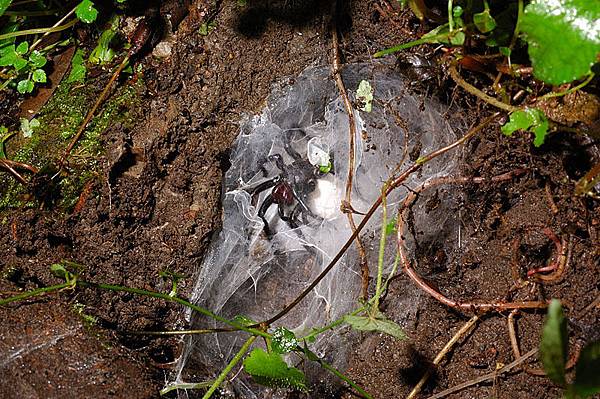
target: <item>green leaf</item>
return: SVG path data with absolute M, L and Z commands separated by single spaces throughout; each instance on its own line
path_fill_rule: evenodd
M 99 12 L 94 8 L 94 3 L 89 0 L 82 0 L 76 8 L 76 14 L 79 19 L 80 20 L 85 23 L 91 23 L 95 21 Z
M 20 123 L 21 121 L 20 128 L 25 138 L 29 138 L 33 135 L 34 129 L 37 129 L 40 125 L 40 121 L 35 118 L 31 118 L 33 119 L 29 120 L 26 118 L 21 118 Z
M 372 108 L 373 94 L 374 91 L 372 87 L 369 82 L 365 80 L 361 80 L 357 89 L 356 94 L 357 99 L 363 103 L 363 105 L 359 109 L 367 112 L 371 112 Z
M 556 85 L 575 80 L 589 74 L 592 66 L 595 62 L 600 51 L 600 29 L 597 24 L 600 19 L 600 1 L 594 0 L 534 0 L 525 8 L 521 26 L 522 31 L 528 44 L 528 51 L 532 63 L 534 76 L 550 84 Z
M 0 16 L 3 15 L 6 10 L 10 5 L 12 1 L 13 0 L 0 0 Z
M 19 55 L 17 55 L 12 65 L 13 65 L 14 69 L 18 71 L 26 67 L 27 65 L 27 60 L 26 60 Z
M 255 321 L 248 317 L 244 315 L 238 315 L 233 318 L 233 321 L 245 327 L 251 326 L 252 325 L 257 324 L 256 321 Z
M 36 50 L 34 50 L 29 57 L 29 60 L 32 65 L 36 68 L 40 68 L 44 66 L 47 62 L 47 61 L 44 55 L 40 52 Z
M 112 41 L 116 35 L 116 30 L 118 27 L 118 18 L 115 18 L 111 24 L 111 27 L 102 32 L 97 45 L 93 50 L 90 55 L 88 61 L 94 64 L 104 64 L 110 62 L 115 56 L 115 52 L 110 46 Z
M 22 94 L 29 93 L 33 92 L 34 84 L 30 79 L 25 79 L 20 81 L 19 81 L 17 85 L 17 91 Z
M 37 69 L 33 72 L 32 77 L 33 81 L 39 83 L 45 83 L 47 80 L 46 74 L 44 70 L 40 69 Z
M 66 269 L 62 264 L 52 264 L 50 267 L 51 272 L 56 276 L 61 278 L 66 279 L 69 273 Z
M 272 348 L 275 353 L 283 354 L 288 353 L 294 350 L 300 344 L 293 332 L 283 327 L 279 327 L 275 329 L 272 335 Z
M 398 339 L 406 339 L 406 335 L 400 326 L 396 323 L 390 320 L 382 318 L 375 318 L 367 316 L 358 316 L 348 315 L 344 317 L 346 323 L 356 330 L 363 331 L 378 331 L 392 336 Z
M 14 64 L 18 56 L 15 50 L 15 46 L 14 45 L 10 45 L 8 46 L 3 46 L 1 51 L 0 54 L 0 67 L 11 66 Z
M 17 54 L 22 55 L 26 54 L 29 48 L 29 46 L 28 42 L 24 41 L 17 45 L 16 50 L 15 50 Z
M 573 391 L 580 397 L 588 397 L 600 392 L 600 340 L 587 345 L 581 352 L 576 367 L 576 375 L 574 383 L 572 387 Z
M 474 14 L 473 17 L 473 22 L 476 27 L 480 32 L 485 33 L 490 32 L 496 28 L 496 23 L 495 19 L 491 15 L 488 8 L 482 12 Z
M 71 61 L 71 70 L 67 78 L 66 82 L 69 83 L 78 82 L 82 82 L 85 80 L 87 69 L 84 63 L 83 50 L 79 48 L 74 55 Z
M 386 225 L 385 231 L 385 235 L 388 236 L 395 232 L 396 231 L 397 223 L 397 216 L 395 216 L 395 217 L 388 221 Z
M 544 325 L 540 345 L 540 353 L 542 364 L 547 376 L 556 383 L 564 386 L 566 384 L 565 375 L 565 367 L 568 351 L 568 345 L 567 324 L 563 313 L 561 304 L 559 300 L 553 299 L 548 308 L 548 313 Z
M 534 108 L 527 108 L 523 110 L 518 110 L 510 114 L 509 121 L 500 129 L 504 134 L 510 137 L 516 130 L 523 130 L 533 132 L 535 136 L 533 144 L 537 147 L 541 146 L 544 142 L 548 131 L 549 125 L 548 119 L 540 109 Z
M 244 361 L 244 370 L 251 375 L 255 382 L 270 387 L 292 388 L 306 391 L 307 388 L 304 374 L 299 370 L 293 367 L 289 367 L 283 359 L 280 354 L 272 352 L 268 353 L 259 348 L 255 348 Z
M 209 21 L 211 22 L 201 24 L 198 33 L 203 36 L 207 36 L 210 32 L 216 28 L 216 22 L 214 21 Z

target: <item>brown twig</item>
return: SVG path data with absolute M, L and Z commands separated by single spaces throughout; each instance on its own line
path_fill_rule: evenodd
M 551 212 L 555 215 L 559 213 L 559 210 L 554 200 L 551 190 L 550 184 L 546 181 L 545 188 L 546 198 L 547 198 Z
M 261 325 L 268 326 L 283 317 L 307 296 L 325 277 L 334 267 L 351 245 L 354 240 L 370 219 L 381 204 L 382 200 L 381 194 L 378 199 L 374 202 L 363 218 L 360 223 L 342 247 L 325 268 L 291 303 L 287 305 L 278 313 L 267 320 L 257 324 L 255 326 Z M 464 136 L 447 146 L 432 152 L 420 158 L 404 172 L 392 179 L 384 194 L 387 195 L 399 186 L 412 174 L 422 168 L 424 164 L 452 149 L 461 145 L 480 132 L 490 123 L 498 117 L 498 112 L 491 115 L 478 125 L 471 128 Z
M 446 396 L 472 386 L 488 380 L 493 379 L 509 371 L 518 366 L 525 361 L 536 354 L 539 350 L 536 348 L 534 348 L 521 357 L 507 365 L 498 370 L 473 379 L 460 384 L 451 388 L 445 390 L 429 397 L 428 399 L 440 399 Z
M 28 184 L 27 180 L 24 179 L 19 172 L 16 171 L 10 163 L 6 162 L 6 160 L 2 159 L 0 159 L 0 167 L 4 168 L 5 169 L 14 176 L 16 180 L 20 182 L 21 184 L 26 185 Z
M 445 184 L 457 184 L 495 182 L 507 181 L 526 172 L 522 168 L 514 171 L 493 177 L 489 179 L 480 177 L 474 178 L 460 178 L 444 177 L 431 180 L 425 183 L 408 195 L 399 210 L 397 233 L 397 245 L 404 272 L 410 277 L 417 286 L 440 302 L 457 310 L 473 312 L 500 311 L 514 309 L 535 309 L 547 307 L 547 303 L 538 301 L 504 302 L 500 301 L 480 303 L 466 302 L 460 302 L 449 298 L 445 296 L 425 281 L 416 271 L 413 267 L 408 255 L 405 245 L 405 228 L 411 206 L 421 192 L 430 188 Z
M 504 103 L 486 94 L 477 88 L 465 81 L 460 75 L 457 70 L 455 65 L 451 64 L 448 69 L 450 75 L 457 85 L 461 87 L 468 92 L 474 95 L 484 101 L 498 108 L 508 112 L 514 112 L 519 108 L 508 104 Z
M 433 361 L 433 365 L 438 365 L 445 356 L 453 347 L 458 341 L 461 337 L 469 333 L 479 319 L 479 316 L 475 315 L 448 341 L 442 350 L 438 353 Z M 406 399 L 413 399 L 420 391 L 422 387 L 430 376 L 433 368 L 429 368 L 422 377 L 407 397 Z
M 510 341 L 511 341 L 511 345 L 515 359 L 519 359 L 521 357 L 515 325 L 516 325 L 516 321 L 514 319 L 514 315 L 518 314 L 518 310 L 514 309 L 509 315 L 507 319 L 507 323 Z M 581 345 L 575 345 L 575 349 L 571 355 L 566 363 L 565 367 L 566 371 L 572 369 L 575 365 L 578 359 L 581 348 Z M 523 370 L 529 374 L 539 376 L 545 376 L 546 374 L 544 370 L 540 369 L 535 369 L 524 365 Z
M 351 199 L 353 181 L 353 177 L 355 166 L 355 150 L 356 124 L 354 116 L 354 110 L 343 81 L 341 74 L 342 65 L 340 57 L 339 44 L 339 40 L 336 21 L 337 17 L 335 7 L 332 14 L 331 33 L 332 35 L 333 49 L 332 72 L 341 97 L 348 115 L 349 131 L 349 149 L 348 172 L 346 181 L 345 198 L 342 202 L 341 210 L 346 213 L 352 232 L 356 232 L 356 225 L 352 212 L 347 211 L 353 209 Z M 362 279 L 362 298 L 368 298 L 369 275 L 369 270 L 365 248 L 359 236 L 357 236 L 356 242 L 360 260 Z

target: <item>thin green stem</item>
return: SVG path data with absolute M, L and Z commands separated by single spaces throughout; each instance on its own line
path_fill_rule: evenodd
M 41 288 L 29 291 L 7 298 L 0 300 L 0 306 L 5 305 L 9 303 L 14 302 L 41 295 L 51 292 L 74 286 L 71 282 L 66 282 L 61 284 Z
M 246 353 L 256 338 L 254 335 L 249 337 L 240 349 L 233 358 L 222 371 L 205 394 L 202 399 L 209 399 L 216 390 L 222 383 L 233 368 L 242 358 Z
M 332 366 L 323 360 L 319 358 L 319 364 L 325 369 L 348 384 L 366 399 L 372 399 L 372 396 L 363 389 L 349 378 Z
M 174 390 L 183 389 L 181 390 L 196 389 L 201 389 L 210 387 L 212 383 L 210 380 L 209 382 L 193 383 L 177 383 L 171 384 L 160 390 L 159 393 L 161 396 L 166 394 Z
M 386 237 L 387 219 L 387 203 L 386 199 L 387 183 L 383 185 L 381 195 L 382 220 L 381 229 L 381 234 L 378 257 L 378 268 L 376 286 L 375 295 L 373 299 L 373 305 L 371 309 L 371 314 L 374 315 L 373 312 L 378 312 L 379 308 L 379 300 L 382 292 L 383 270 L 384 259 L 385 251 Z
M 28 17 L 45 16 L 52 15 L 56 14 L 57 10 L 55 9 L 53 10 L 49 10 L 27 11 L 13 11 L 9 10 L 5 11 L 3 15 L 8 16 L 30 16 Z
M 161 336 L 184 335 L 194 335 L 214 333 L 231 332 L 237 332 L 237 329 L 229 328 L 212 328 L 210 329 L 179 330 L 152 331 L 123 331 L 122 334 L 135 335 L 140 335 Z
M 453 0 L 448 0 L 447 6 L 448 10 L 448 18 L 449 32 L 452 32 L 454 29 L 453 10 Z
M 299 339 L 309 341 L 318 335 L 329 330 L 333 329 L 338 326 L 344 323 L 345 317 L 349 315 L 353 316 L 358 314 L 365 310 L 366 310 L 367 306 L 365 305 L 347 314 L 344 315 L 333 322 L 325 326 L 318 329 L 314 329 L 311 333 Z
M 56 32 L 68 29 L 75 25 L 79 20 L 75 19 L 65 24 L 60 26 L 45 28 L 36 28 L 13 32 L 2 34 L 0 34 L 0 41 L 5 39 L 14 37 L 21 36 L 36 34 L 42 34 Z
M 565 96 L 566 95 L 579 90 L 589 84 L 595 75 L 592 71 L 588 76 L 582 83 L 567 90 L 560 92 L 551 92 L 544 95 L 536 99 L 536 102 L 550 98 Z
M 247 332 L 253 335 L 262 336 L 268 338 L 272 336 L 265 332 L 255 328 L 248 328 L 236 322 L 220 316 L 206 309 L 196 305 L 182 298 L 175 296 L 169 296 L 169 294 L 146 290 L 128 287 L 98 283 L 94 283 L 83 281 L 78 281 L 77 284 L 81 286 L 98 288 L 118 292 L 127 292 L 139 295 L 163 299 L 167 301 L 179 303 L 197 312 L 235 328 L 239 330 Z

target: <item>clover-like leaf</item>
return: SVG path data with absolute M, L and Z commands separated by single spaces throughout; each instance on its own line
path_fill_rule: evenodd
M 94 6 L 93 2 L 89 0 L 82 0 L 76 8 L 76 14 L 79 19 L 80 20 L 85 23 L 91 23 L 95 21 L 97 17 L 98 13 Z
M 36 50 L 33 50 L 29 57 L 29 62 L 36 68 L 40 68 L 44 66 L 47 62 L 47 61 L 44 55 L 40 52 Z
M 29 48 L 29 46 L 28 42 L 24 41 L 20 43 L 19 43 L 16 48 L 15 50 L 17 54 L 22 55 L 26 54 Z
M 392 336 L 398 339 L 406 339 L 406 335 L 400 326 L 395 322 L 382 317 L 376 318 L 368 316 L 359 316 L 349 315 L 344 317 L 345 322 L 355 329 L 361 331 L 378 331 Z
M 33 72 L 32 77 L 33 81 L 39 83 L 44 83 L 47 81 L 47 77 L 45 71 L 42 69 L 37 69 Z
M 510 136 L 517 130 L 521 130 L 533 132 L 535 136 L 533 144 L 537 147 L 541 146 L 544 142 L 548 131 L 549 125 L 548 119 L 540 109 L 534 108 L 527 108 L 522 110 L 518 110 L 510 114 L 509 121 L 500 129 L 505 135 Z
M 595 62 L 600 51 L 600 1 L 580 0 L 533 0 L 525 9 L 522 21 L 521 28 L 527 42 L 529 55 L 532 63 L 534 76 L 550 84 L 556 85 L 575 80 L 589 74 L 592 66 Z
M 293 367 L 289 367 L 280 354 L 272 352 L 268 353 L 259 348 L 255 348 L 244 361 L 244 370 L 251 375 L 255 382 L 270 387 L 292 388 L 304 391 L 307 389 L 304 374 L 299 370 Z
M 34 83 L 32 80 L 28 79 L 24 79 L 20 81 L 19 81 L 17 85 L 17 91 L 22 94 L 29 93 L 33 92 L 34 87 Z
M 540 345 L 540 354 L 542 363 L 547 376 L 556 383 L 564 386 L 566 382 L 565 375 L 565 367 L 568 351 L 568 343 L 567 326 L 560 301 L 553 299 L 548 308 L 548 313 L 544 325 Z

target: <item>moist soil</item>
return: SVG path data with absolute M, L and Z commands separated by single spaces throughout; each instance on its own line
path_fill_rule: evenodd
M 173 1 L 163 4 L 160 16 L 174 15 L 173 32 L 164 32 L 173 50 L 167 58 L 144 57 L 141 96 L 132 113 L 133 124 L 113 123 L 103 132 L 104 154 L 99 158 L 100 176 L 82 195 L 76 210 L 67 213 L 49 207 L 13 209 L 3 212 L 0 239 L 3 296 L 62 282 L 48 270 L 51 264 L 67 260 L 83 265 L 81 277 L 90 281 L 168 292 L 171 286 L 158 273 L 167 270 L 186 276 L 178 285 L 178 294 L 189 297 L 197 268 L 214 232 L 220 228 L 221 177 L 228 166 L 228 150 L 237 134 L 240 118 L 259 111 L 273 84 L 310 66 L 331 63 L 330 7 L 328 2 L 251 1 L 243 8 L 231 0 L 215 5 L 201 0 L 188 5 Z M 462 227 L 460 247 L 452 255 L 423 241 L 417 245 L 415 267 L 423 277 L 447 297 L 466 302 L 562 299 L 569 317 L 572 349 L 600 337 L 598 306 L 587 306 L 597 298 L 600 285 L 600 201 L 573 196 L 574 183 L 600 159 L 597 145 L 583 136 L 557 134 L 538 150 L 532 147 L 530 138 L 523 135 L 508 139 L 501 135 L 496 121 L 456 153 L 464 158 L 460 175 L 490 177 L 523 168 L 526 172 L 506 182 L 464 185 L 456 214 Z M 0 308 L 0 348 L 1 397 L 38 398 L 157 397 L 181 350 L 180 340 L 130 335 L 123 331 L 176 329 L 186 327 L 182 308 L 160 300 L 100 290 L 69 290 Z M 508 311 L 487 313 L 438 366 L 432 366 L 433 358 L 473 313 L 449 308 L 422 292 L 420 306 L 404 326 L 410 339 L 401 341 L 379 334 L 365 334 L 349 360 L 347 374 L 376 398 L 404 398 L 427 370 L 433 370 L 419 397 L 428 396 L 494 370 L 515 360 L 508 332 Z M 427 29 L 407 10 L 399 10 L 394 2 L 364 1 L 344 4 L 339 21 L 343 62 L 368 62 L 373 51 L 416 38 Z M 413 89 L 464 110 L 462 117 L 473 126 L 495 111 L 455 88 L 439 66 L 399 62 L 397 67 L 417 84 Z M 543 376 L 517 369 L 446 397 L 451 398 L 536 398 L 560 396 L 560 390 Z M 515 288 L 515 276 L 525 277 L 526 271 L 543 266 L 559 256 L 548 230 L 570 246 L 569 261 L 563 275 L 555 281 Z M 513 315 L 521 354 L 538 346 L 544 310 L 530 310 Z M 410 279 L 402 275 L 393 281 L 382 307 L 388 315 L 398 314 L 393 301 L 407 290 L 418 290 Z M 435 58 L 433 47 L 415 49 L 425 59 Z M 211 17 L 216 27 L 204 36 L 198 32 Z M 1 99 L 7 115 L 14 114 L 9 100 Z M 334 397 L 355 397 L 342 388 Z M 529 370 L 541 367 L 532 361 Z

